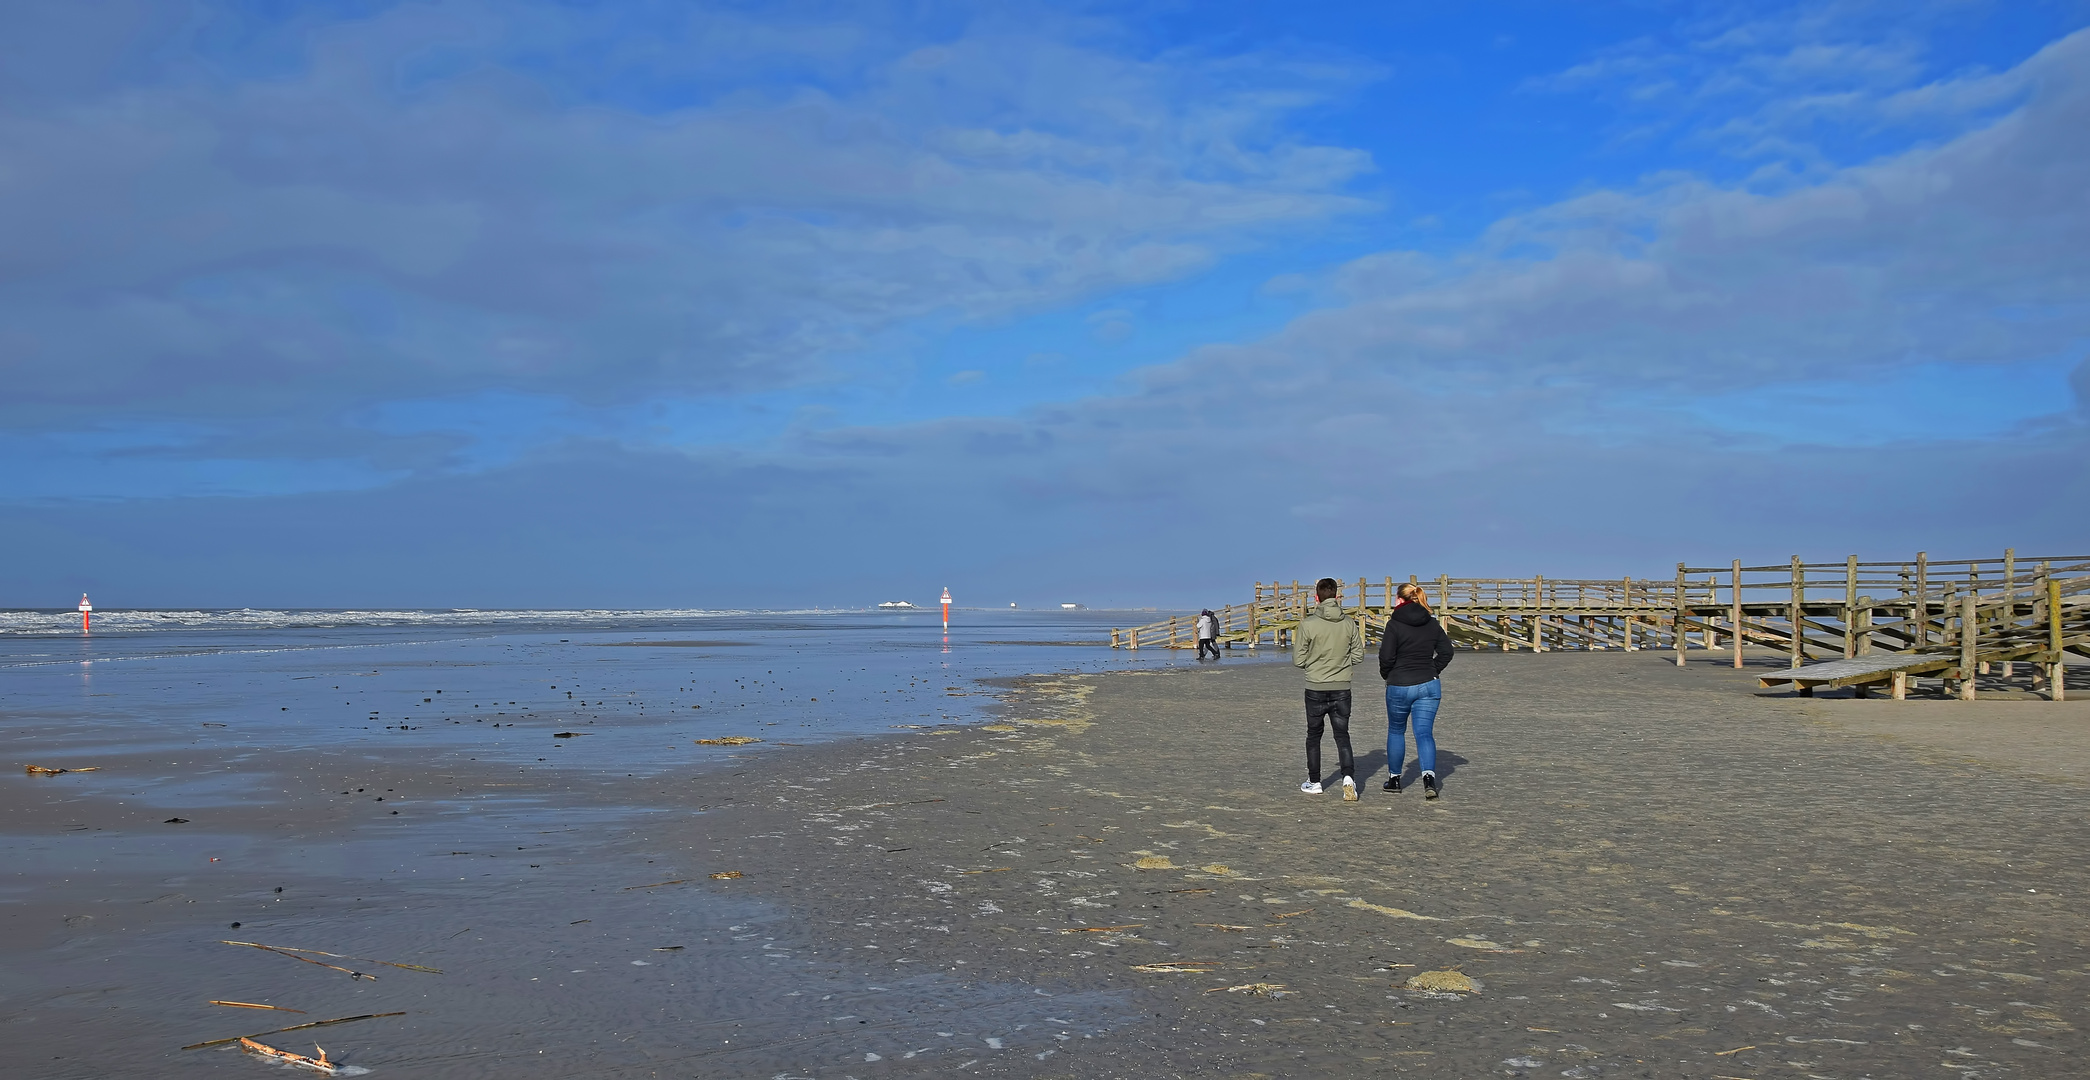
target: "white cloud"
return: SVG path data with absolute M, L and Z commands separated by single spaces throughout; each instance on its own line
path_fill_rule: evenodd
M 397 6 L 364 20 L 309 26 L 266 75 L 239 78 L 208 67 L 181 27 L 148 27 L 172 62 L 119 64 L 100 82 L 1 98 L 0 334 L 9 384 L 0 424 L 46 428 L 127 415 L 211 422 L 294 412 L 321 423 L 350 405 L 507 387 L 605 401 L 786 386 L 835 377 L 822 362 L 896 323 L 932 313 L 994 317 L 1187 273 L 1268 226 L 1305 223 L 1362 206 L 1339 189 L 1370 164 L 1360 152 L 1287 140 L 1274 122 L 1352 74 L 1264 57 L 1129 59 L 1068 24 L 1015 28 L 986 19 L 927 48 L 869 17 L 852 26 L 773 25 L 698 9 L 654 35 L 615 34 L 590 22 L 620 15 L 551 6 Z M 533 47 L 592 40 L 614 40 L 639 87 L 591 87 L 543 66 Z M 17 25 L 11 51 L 115 52 L 88 27 L 55 30 Z
M 934 470 L 987 499 L 1018 492 L 1028 513 L 1087 511 L 1124 528 L 1216 528 L 1245 549 L 1301 547 L 1358 558 L 1421 514 L 1438 550 L 1501 533 L 1498 551 L 1529 544 L 1535 514 L 1552 529 L 1637 533 L 1618 552 L 1686 543 L 1694 526 L 1719 522 L 1735 543 L 1799 530 L 1836 545 L 1947 529 L 1933 518 L 1852 518 L 1985 476 L 1981 523 L 1944 538 L 2013 544 L 2012 528 L 2064 545 L 2090 523 L 2082 501 L 2090 360 L 2075 368 L 2076 401 L 1969 388 L 1962 422 L 1939 393 L 1953 378 L 2046 387 L 2090 350 L 2090 146 L 2075 134 L 2090 129 L 2090 31 L 2056 43 L 2015 73 L 2028 92 L 2017 110 L 1967 134 L 1766 194 L 1676 175 L 1631 190 L 1595 192 L 1503 221 L 1472 250 L 1441 256 L 1395 251 L 1356 260 L 1329 275 L 1334 302 L 1251 344 L 1208 347 L 1141 373 L 1127 392 L 1000 419 L 950 420 L 908 429 L 828 430 L 798 447 L 801 466 L 878 447 L 879 475 Z M 1777 409 L 1783 393 L 1795 403 L 1792 418 L 1721 411 Z

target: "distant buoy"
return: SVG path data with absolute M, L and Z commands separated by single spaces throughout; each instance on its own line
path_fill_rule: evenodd
M 91 613 L 93 609 L 87 594 L 83 593 L 77 609 L 82 617 L 82 628 L 84 633 L 90 630 Z
M 952 600 L 951 594 L 946 586 L 942 593 L 941 599 L 943 628 L 947 633 L 950 623 L 950 611 Z

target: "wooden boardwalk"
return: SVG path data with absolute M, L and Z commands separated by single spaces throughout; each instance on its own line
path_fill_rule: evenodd
M 1678 567 L 1672 579 L 1406 578 L 1424 587 L 1436 616 L 1459 647 L 1507 650 L 1672 649 L 1680 666 L 1689 651 L 1725 653 L 1739 669 L 1751 651 L 1784 659 L 1793 674 L 1765 677 L 1765 685 L 1792 681 L 1809 693 L 1814 686 L 1891 686 L 1899 698 L 1911 676 L 1929 675 L 1957 682 L 1962 696 L 1972 693 L 1968 672 L 2028 662 L 2057 699 L 2065 692 L 2052 675 L 2066 652 L 2090 657 L 2090 556 L 2018 558 L 2013 549 L 2000 558 L 1932 561 L 1923 552 L 1908 562 L 1804 563 L 1798 558 L 1772 566 Z M 1294 628 L 1313 606 L 1312 585 L 1256 582 L 1251 601 L 1219 609 L 1222 647 L 1286 646 Z M 1400 581 L 1387 577 L 1344 580 L 1337 599 L 1363 622 L 1368 644 L 1378 640 Z M 1112 647 L 1194 648 L 1193 616 L 1185 615 L 1111 633 Z

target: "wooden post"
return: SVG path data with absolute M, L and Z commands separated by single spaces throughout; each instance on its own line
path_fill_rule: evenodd
M 1168 623 L 1169 640 L 1168 643 L 1170 648 L 1176 648 L 1178 645 L 1178 616 L 1170 616 Z
M 1542 575 L 1536 575 L 1533 580 L 1532 594 L 1534 610 L 1530 630 L 1530 646 L 1535 653 L 1544 651 L 1542 636 L 1543 626 L 1544 581 Z
M 1133 628 L 1128 631 L 1129 640 L 1128 645 L 1129 650 L 1136 650 L 1139 648 L 1138 637 L 1138 628 Z
M 1675 650 L 1675 664 L 1680 668 L 1686 666 L 1686 629 L 1687 595 L 1684 563 L 1678 562 L 1675 588 L 1675 610 L 1673 618 L 1673 642 Z
M 2015 623 L 2015 565 L 2014 548 L 2006 548 L 2004 555 L 2003 607 L 2003 626 L 1998 629 L 2003 633 L 2008 633 Z M 2007 678 L 2014 675 L 2014 661 L 2006 660 L 2002 662 L 2001 675 Z
M 1731 604 L 1732 639 L 1732 666 L 1738 670 L 1744 667 L 1744 645 L 1745 641 L 1741 562 L 1737 559 L 1732 561 Z
M 1433 601 L 1436 605 L 1448 608 L 1450 604 L 1449 595 L 1449 580 L 1447 575 L 1440 574 L 1437 580 L 1437 593 Z
M 1872 649 L 1871 629 L 1874 603 L 1870 596 L 1860 596 L 1858 603 L 1858 609 L 1855 618 L 1859 620 L 1857 628 L 1857 656 L 1870 656 Z
M 1625 611 L 1622 620 L 1624 639 L 1624 647 L 1626 651 L 1634 651 L 1638 648 L 1635 639 L 1635 617 L 1631 612 L 1633 605 L 1632 578 L 1628 576 L 1622 580 L 1622 592 L 1621 601 Z
M 1972 701 L 1976 699 L 1976 684 L 1978 648 L 1978 593 L 1970 588 L 1962 600 L 1960 618 L 1961 655 L 1960 670 L 1961 680 L 1959 696 L 1961 700 Z
M 1891 677 L 1891 700 L 1905 700 L 1907 695 L 1907 673 L 1903 671 L 1895 671 Z
M 2065 666 L 2063 648 L 2062 606 L 2059 580 L 2048 574 L 2046 582 L 2046 592 L 2049 646 L 2052 662 L 2049 675 L 2050 701 L 2065 701 Z
M 1913 629 L 1913 646 L 1918 649 L 1928 646 L 1928 602 L 1927 579 L 1927 552 L 1918 551 L 1916 563 L 1916 590 L 1912 612 L 1915 622 Z
M 1844 658 L 1849 659 L 1856 656 L 1856 637 L 1854 631 L 1856 623 L 1857 589 L 1858 572 L 1857 557 L 1855 553 L 1847 558 L 1846 588 L 1842 622 L 1844 627 Z
M 1120 647 L 1119 637 L 1121 632 L 1116 628 L 1111 628 L 1111 647 L 1115 649 Z
M 1805 662 L 1804 607 L 1804 572 L 1800 556 L 1794 555 L 1791 559 L 1791 600 L 1788 611 L 1789 621 L 1791 625 L 1791 654 L 1789 667 L 1800 668 Z

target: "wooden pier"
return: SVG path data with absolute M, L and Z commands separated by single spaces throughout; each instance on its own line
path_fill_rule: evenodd
M 1362 621 L 1368 645 L 1378 640 L 1402 580 L 1423 586 L 1434 613 L 1458 647 L 1510 650 L 1670 650 L 1680 666 L 1691 651 L 1723 653 L 1740 669 L 1751 652 L 1785 661 L 1789 673 L 1764 677 L 1765 684 L 1794 682 L 1809 694 L 1814 686 L 1888 686 L 1901 698 L 1911 676 L 1943 677 L 1971 696 L 1973 672 L 1987 674 L 1991 665 L 2033 664 L 2033 679 L 2058 700 L 2066 693 L 2058 674 L 2066 652 L 2090 658 L 2090 556 L 2020 558 L 2010 549 L 1999 558 L 1932 561 L 1920 551 L 1913 561 L 1806 563 L 1797 558 L 1770 566 L 1694 567 L 1680 563 L 1668 579 L 1390 578 L 1342 580 L 1338 600 Z M 1312 584 L 1257 581 L 1251 601 L 1219 609 L 1221 647 L 1286 646 L 1293 630 L 1314 605 Z M 1112 647 L 1194 648 L 1194 615 L 1185 615 L 1111 633 Z

